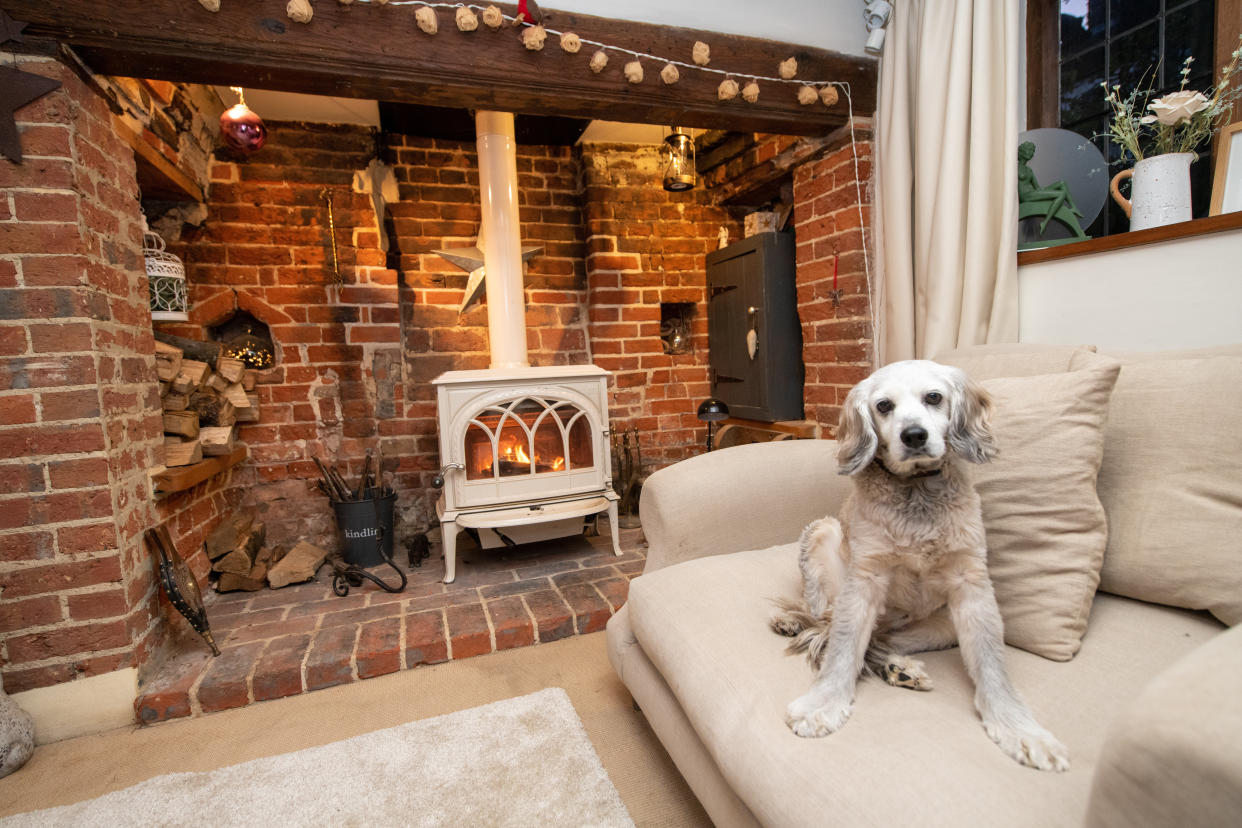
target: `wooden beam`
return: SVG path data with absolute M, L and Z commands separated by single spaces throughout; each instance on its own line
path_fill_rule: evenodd
M 439 10 L 440 33 L 428 36 L 416 28 L 410 7 L 374 3 L 362 4 L 317 3 L 311 23 L 299 24 L 286 17 L 282 1 L 224 2 L 215 14 L 188 0 L 57 0 L 0 0 L 0 7 L 15 19 L 28 22 L 27 37 L 50 37 L 73 46 L 98 72 L 175 81 L 230 85 L 461 108 L 488 108 L 512 112 L 792 134 L 822 134 L 845 123 L 849 115 L 845 96 L 833 107 L 797 104 L 795 84 L 764 82 L 758 102 L 719 101 L 715 92 L 723 76 L 685 68 L 678 83 L 664 85 L 659 76 L 664 60 L 644 59 L 645 81 L 630 85 L 621 74 L 628 55 L 611 49 L 607 67 L 597 75 L 586 66 L 595 48 L 585 44 L 577 55 L 563 51 L 553 36 L 541 52 L 524 49 L 517 29 L 506 25 L 495 31 L 483 26 L 469 34 L 458 31 L 448 10 Z M 776 76 L 779 62 L 791 56 L 798 58 L 799 76 L 808 80 L 846 82 L 852 90 L 854 112 L 868 116 L 875 110 L 877 66 L 874 59 L 746 37 L 545 10 L 545 26 L 616 47 L 688 62 L 695 40 L 711 45 L 711 67 L 744 76 Z M 516 11 L 512 4 L 499 4 L 509 15 Z
M 812 159 L 829 150 L 850 143 L 850 132 L 848 127 L 843 127 L 828 135 L 816 137 L 803 137 L 785 150 L 764 162 L 750 168 L 740 175 L 709 191 L 713 202 L 720 205 L 754 204 L 769 200 L 781 181 L 790 175 L 793 168 Z M 870 140 L 871 134 L 869 127 L 855 128 L 855 137 L 859 140 Z
M 1060 8 L 1056 0 L 1028 0 L 1026 16 L 1027 57 L 1026 76 L 1027 101 L 1026 106 L 1026 129 L 1059 127 L 1059 36 Z
M 140 188 L 144 197 L 152 197 L 178 201 L 193 201 L 201 203 L 205 201 L 203 190 L 184 172 L 118 118 L 113 117 L 114 131 L 134 150 Z
M 237 445 L 230 454 L 210 458 L 191 465 L 167 469 L 152 476 L 155 495 L 163 495 L 186 490 L 242 462 L 249 455 L 246 445 Z

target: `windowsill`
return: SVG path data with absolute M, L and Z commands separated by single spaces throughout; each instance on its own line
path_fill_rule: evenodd
M 1052 247 L 1022 251 L 1017 254 L 1017 264 L 1021 266 L 1140 246 L 1165 241 L 1182 239 L 1224 231 L 1242 228 L 1242 211 L 1202 218 L 1176 224 L 1136 231 L 1119 233 L 1104 237 Z

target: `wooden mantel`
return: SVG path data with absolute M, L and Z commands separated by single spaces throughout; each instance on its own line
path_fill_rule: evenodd
M 106 74 L 467 108 L 487 108 L 513 112 L 802 135 L 822 135 L 844 124 L 849 116 L 844 94 L 834 107 L 798 104 L 794 84 L 762 83 L 758 102 L 716 100 L 721 76 L 685 68 L 678 83 L 667 85 L 659 79 L 663 61 L 643 59 L 645 80 L 637 85 L 626 82 L 621 69 L 630 57 L 614 50 L 605 70 L 596 75 L 587 66 L 595 47 L 584 44 L 579 54 L 564 53 L 554 35 L 540 52 L 523 49 L 518 30 L 506 24 L 495 32 L 481 24 L 475 32 L 459 32 L 450 9 L 438 9 L 439 33 L 429 36 L 415 27 L 413 7 L 371 3 L 316 2 L 310 24 L 295 23 L 285 15 L 286 0 L 225 0 L 214 14 L 193 0 L 0 0 L 0 7 L 17 21 L 27 21 L 26 38 L 50 38 L 72 46 L 94 70 Z M 877 67 L 875 60 L 748 37 L 654 25 L 545 9 L 545 25 L 583 38 L 689 63 L 693 44 L 700 39 L 711 46 L 711 67 L 736 72 L 744 85 L 746 75 L 775 77 L 780 60 L 797 57 L 800 79 L 849 82 L 856 114 L 869 117 L 875 109 Z M 516 12 L 512 4 L 497 4 L 510 16 Z

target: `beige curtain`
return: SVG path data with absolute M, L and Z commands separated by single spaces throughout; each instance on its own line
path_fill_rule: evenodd
M 930 358 L 941 351 L 964 345 L 1016 341 L 1018 332 L 1016 253 L 1017 224 L 1016 155 L 1018 127 L 1021 8 L 1020 0 L 896 0 L 882 57 L 876 130 L 877 182 L 876 213 L 878 261 L 876 338 L 878 364 L 909 358 Z

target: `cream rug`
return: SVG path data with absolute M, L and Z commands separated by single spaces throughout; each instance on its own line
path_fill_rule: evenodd
M 25 826 L 188 826 L 371 826 L 634 826 L 620 798 L 605 772 L 564 689 L 550 688 L 531 694 L 353 737 L 342 741 L 205 772 L 169 774 L 84 802 L 0 819 L 2 828 Z

